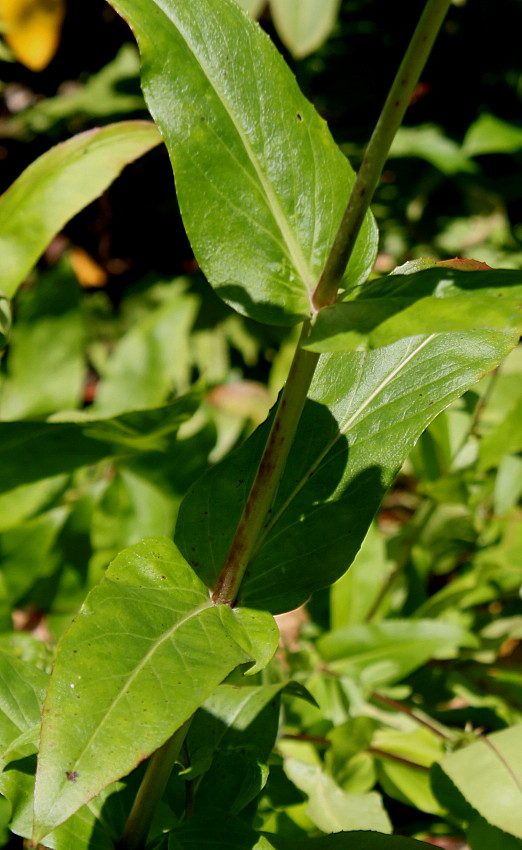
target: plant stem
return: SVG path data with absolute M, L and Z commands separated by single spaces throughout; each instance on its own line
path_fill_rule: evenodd
M 266 445 L 239 524 L 213 594 L 213 603 L 234 605 L 240 584 L 275 497 L 284 469 L 319 356 L 303 349 L 298 344 L 285 386 L 281 395 Z M 309 322 L 303 325 L 300 341 L 309 333 Z
M 371 697 L 373 700 L 378 701 L 397 711 L 404 713 L 421 725 L 423 725 L 439 737 L 445 740 L 452 741 L 456 741 L 456 735 L 450 730 L 419 710 L 413 709 L 406 705 L 377 692 L 372 692 Z
M 313 302 L 316 309 L 335 303 L 339 285 L 365 216 L 376 189 L 394 137 L 400 126 L 414 90 L 452 0 L 428 0 L 396 76 L 365 153 L 345 212 L 337 233 L 334 243 L 313 296 Z
M 174 765 L 177 760 L 192 720 L 192 717 L 183 724 L 165 744 L 152 755 L 125 826 L 122 838 L 118 845 L 119 850 L 143 850 L 155 812 L 160 802 Z
M 313 297 L 314 306 L 318 309 L 334 302 L 337 296 L 338 285 L 351 254 L 380 176 L 395 134 L 400 125 L 412 94 L 449 6 L 452 0 L 427 0 L 425 8 L 386 101 L 367 149 L 340 226 Z M 213 603 L 234 606 L 240 585 L 276 494 L 319 356 L 305 351 L 298 345 L 286 384 L 280 399 L 270 433 L 249 495 L 230 548 L 213 592 Z M 309 334 L 310 323 L 304 322 L 300 341 Z

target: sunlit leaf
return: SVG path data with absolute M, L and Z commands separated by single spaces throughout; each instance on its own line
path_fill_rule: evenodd
M 438 264 L 416 274 L 393 274 L 386 278 L 373 281 L 348 293 L 340 303 L 319 311 L 306 347 L 311 350 L 336 352 L 359 349 L 374 348 L 390 344 L 399 339 L 422 333 L 443 333 L 469 330 L 514 328 L 522 333 L 522 275 L 519 271 L 496 270 L 464 271 Z
M 484 737 L 471 744 L 443 757 L 439 764 L 440 768 L 456 787 L 468 803 L 472 807 L 489 823 L 497 828 L 522 839 L 522 725 L 520 724 Z
M 220 296 L 239 311 L 260 321 L 289 326 L 311 315 L 310 299 L 321 273 L 349 196 L 355 174 L 333 141 L 323 120 L 298 89 L 294 77 L 269 39 L 233 0 L 188 0 L 182 4 L 171 0 L 111 0 L 113 6 L 126 18 L 138 38 L 143 64 L 143 87 L 148 106 L 165 139 L 172 161 L 181 213 L 198 262 Z M 376 235 L 372 217 L 367 216 L 347 273 L 347 280 L 355 285 L 367 278 L 375 257 Z
M 101 194 L 113 181 L 126 165 L 160 143 L 161 139 L 153 123 L 136 121 L 127 122 L 87 131 L 51 149 L 33 162 L 0 198 L 0 276 L 3 292 L 11 296 L 22 282 L 54 236 L 73 216 Z
M 39 840 L 110 784 L 129 772 L 165 742 L 195 711 L 232 669 L 243 663 L 265 666 L 277 646 L 277 627 L 268 614 L 212 605 L 207 590 L 169 540 L 162 538 L 143 542 L 121 553 L 108 570 L 104 581 L 91 592 L 74 622 L 61 640 L 45 703 L 35 795 L 35 839 Z
M 363 830 L 374 830 L 380 832 L 391 832 L 391 825 L 379 794 L 372 792 L 363 795 L 346 793 L 326 774 L 317 766 L 309 765 L 289 757 L 285 762 L 285 771 L 289 777 L 309 798 L 307 812 L 314 823 L 324 832 L 331 833 L 354 829 Z

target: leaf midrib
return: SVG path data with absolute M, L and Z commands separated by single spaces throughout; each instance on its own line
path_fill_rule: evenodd
M 206 601 L 201 607 L 193 610 L 186 616 L 176 622 L 172 627 L 167 630 L 157 639 L 141 661 L 134 669 L 107 711 L 90 735 L 70 770 L 74 771 L 78 766 L 85 753 L 97 736 L 107 723 L 107 720 L 113 712 L 121 700 L 127 693 L 133 683 L 142 671 L 151 658 L 165 641 L 171 638 L 174 633 L 191 619 L 204 611 L 213 609 L 214 607 L 210 601 Z M 56 806 L 60 799 L 65 783 L 56 789 L 55 800 L 52 806 L 47 809 L 47 820 L 52 819 L 52 814 Z M 107 583 L 112 580 L 106 579 Z
M 257 176 L 269 208 L 273 215 L 288 250 L 288 254 L 310 297 L 315 287 L 315 282 L 312 271 L 292 230 L 290 223 L 278 197 L 260 166 L 254 151 L 243 129 L 222 89 L 218 86 L 210 70 L 193 48 L 190 39 L 177 23 L 175 15 L 171 16 L 154 0 L 155 5 L 172 24 L 181 36 L 189 51 L 199 66 L 207 81 L 225 110 L 242 143 Z

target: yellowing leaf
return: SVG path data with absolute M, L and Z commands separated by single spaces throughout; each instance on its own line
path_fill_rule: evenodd
M 5 39 L 19 61 L 34 71 L 39 71 L 46 67 L 53 57 L 58 46 L 61 28 L 65 12 L 64 0 L 0 0 L 0 25 L 4 31 Z

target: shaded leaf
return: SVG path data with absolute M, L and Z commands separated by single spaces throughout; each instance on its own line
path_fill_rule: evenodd
M 380 347 L 409 336 L 424 333 L 444 333 L 455 331 L 514 328 L 522 333 L 522 275 L 519 271 L 497 270 L 463 271 L 438 265 L 415 274 L 393 274 L 386 278 L 373 281 L 348 293 L 342 301 L 319 312 L 305 347 L 313 351 L 342 351 Z
M 268 608 L 275 613 L 297 607 L 315 590 L 336 580 L 351 563 L 386 490 L 421 433 L 436 415 L 484 374 L 497 365 L 519 339 L 513 332 L 467 332 L 458 334 L 443 334 L 412 338 L 369 353 L 361 352 L 322 357 L 318 366 L 275 501 L 240 590 L 241 604 Z M 259 428 L 243 446 L 205 475 L 189 490 L 181 506 L 176 531 L 177 544 L 205 582 L 213 586 L 226 556 L 266 441 L 270 421 Z
M 90 593 L 80 612 L 61 641 L 45 704 L 35 795 L 35 841 L 42 838 L 110 784 L 126 774 L 161 745 L 192 715 L 222 680 L 239 664 L 265 665 L 277 646 L 277 628 L 269 615 L 213 605 L 204 586 L 168 539 L 143 541 L 120 554 L 110 566 L 102 583 Z
M 173 0 L 110 0 L 115 9 L 126 18 L 138 38 L 143 64 L 143 87 L 148 106 L 165 139 L 172 160 L 179 203 L 185 226 L 198 262 L 220 296 L 240 312 L 265 323 L 292 325 L 311 315 L 310 297 L 317 284 L 347 202 L 355 174 L 333 141 L 325 124 L 298 89 L 294 78 L 271 41 L 233 0 L 193 0 L 179 4 Z M 373 219 L 368 214 L 347 271 L 347 279 L 354 285 L 367 278 L 375 257 L 376 235 Z
M 196 404 L 195 397 L 185 396 L 164 407 L 124 414 L 110 419 L 93 418 L 87 413 L 79 412 L 76 418 L 73 413 L 63 422 L 10 422 L 0 423 L 0 455 L 2 470 L 0 481 L 0 492 L 5 492 L 21 485 L 67 472 L 113 457 L 135 455 L 146 452 L 163 452 L 168 448 L 169 438 L 194 411 Z
M 22 282 L 54 236 L 73 216 L 101 194 L 113 181 L 126 165 L 160 143 L 161 139 L 153 123 L 133 120 L 84 132 L 49 150 L 31 164 L 0 198 L 0 276 L 3 292 L 10 297 Z

